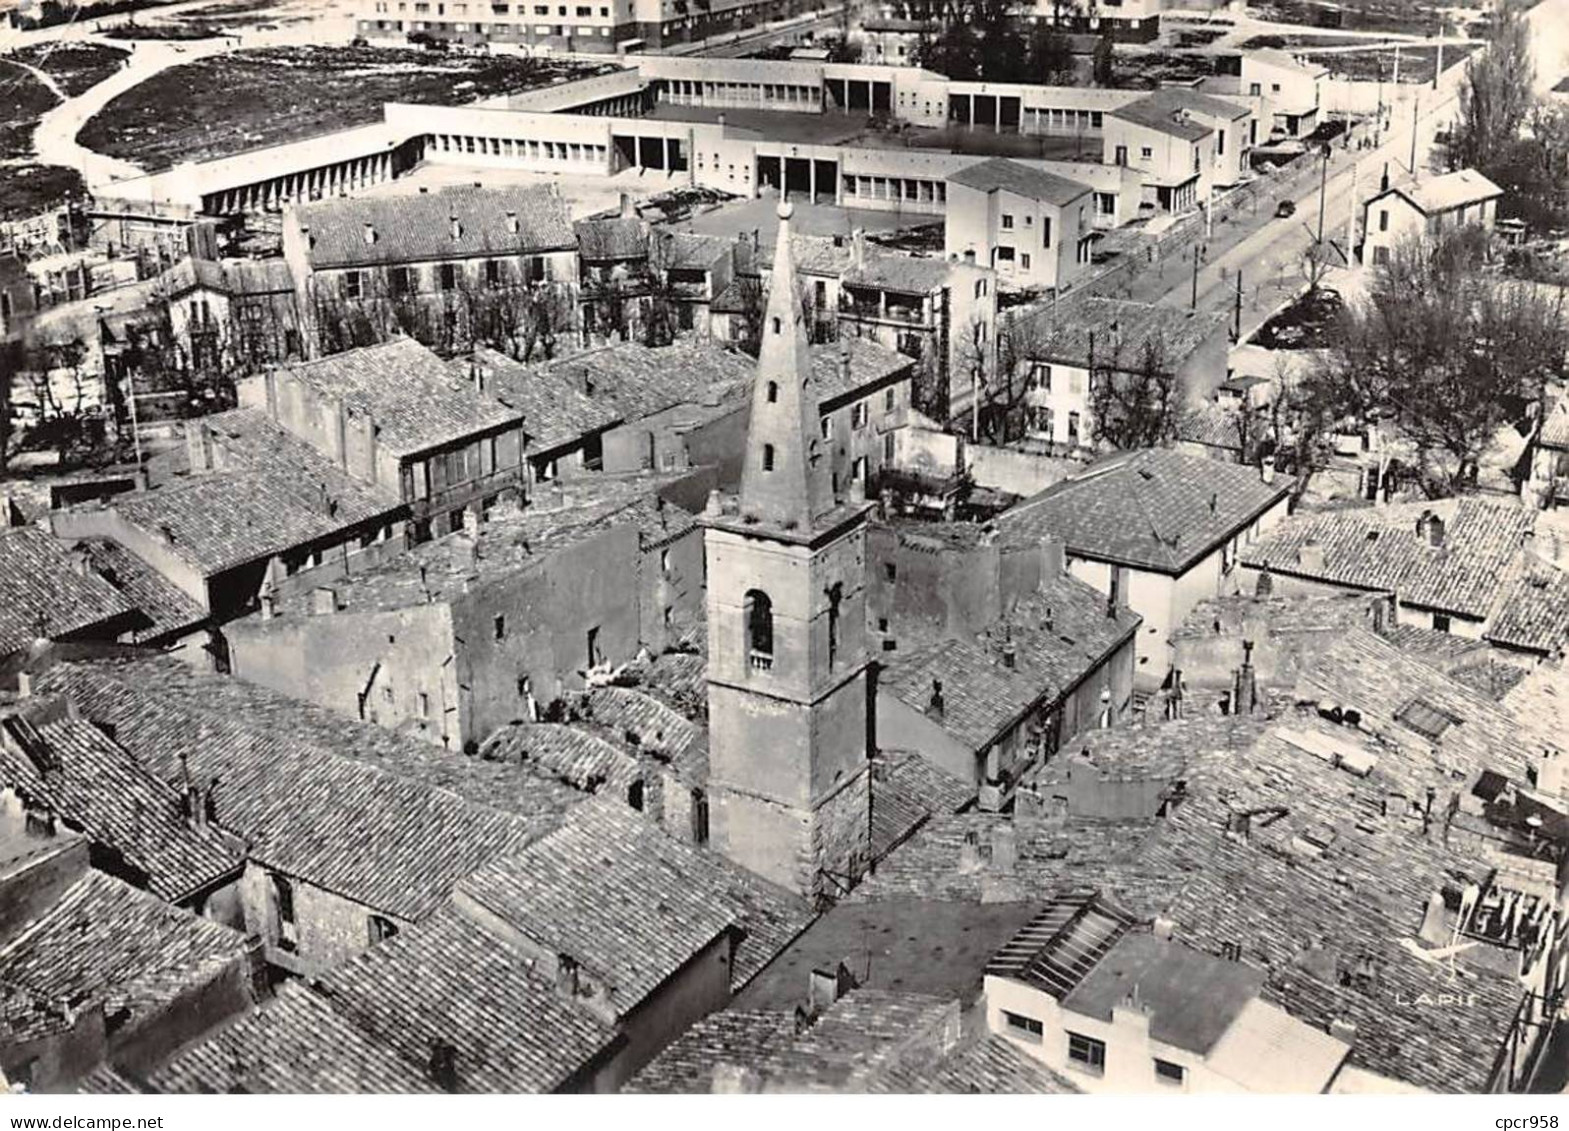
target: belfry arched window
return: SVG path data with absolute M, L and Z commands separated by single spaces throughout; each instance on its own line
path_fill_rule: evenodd
M 746 644 L 750 669 L 764 671 L 772 670 L 774 643 L 772 604 L 768 594 L 754 588 L 745 594 L 743 605 Z

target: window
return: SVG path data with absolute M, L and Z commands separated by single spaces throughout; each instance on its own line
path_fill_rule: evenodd
M 1068 443 L 1076 445 L 1080 443 L 1080 413 L 1076 412 L 1069 412 L 1068 417 Z
M 1024 217 L 1024 226 L 1027 228 L 1033 227 L 1034 219 L 1033 215 L 1026 214 Z
M 865 427 L 869 419 L 869 410 L 866 401 L 860 401 L 852 405 L 851 416 L 851 425 L 853 429 L 860 429 Z
M 885 580 L 889 582 L 894 582 L 897 578 L 897 565 L 893 562 L 888 562 L 884 564 L 884 572 Z
M 1381 209 L 1379 213 L 1379 232 L 1387 232 L 1389 229 L 1389 213 L 1387 209 Z
M 1009 263 L 1013 262 L 1015 258 L 1015 250 L 1012 246 L 1000 245 L 996 248 L 995 254 L 997 261 Z
M 1017 1038 L 1039 1043 L 1043 1038 L 1044 1027 L 1041 1021 L 1028 1016 L 1004 1010 L 1003 1016 L 1009 1035 Z
M 1451 621 L 1449 615 L 1436 612 L 1432 614 L 1432 627 L 1434 631 L 1445 633 L 1451 632 Z
M 278 945 L 281 950 L 293 953 L 297 948 L 297 929 L 293 887 L 290 881 L 282 875 L 274 874 L 271 877 L 278 932 Z
M 894 411 L 896 403 L 896 393 L 894 388 L 890 387 L 885 391 L 884 400 L 884 412 L 886 413 Z
M 1458 717 L 1425 701 L 1418 699 L 1411 702 L 1397 712 L 1395 717 L 1408 728 L 1432 742 L 1437 742 L 1450 727 L 1461 722 Z
M 440 264 L 439 269 L 439 285 L 441 290 L 448 291 L 456 289 L 456 267 L 452 264 Z
M 1223 129 L 1217 132 L 1217 156 L 1223 156 L 1225 152 L 1226 129 Z
M 641 812 L 644 806 L 644 782 L 640 779 L 636 779 L 628 785 L 627 802 L 630 808 Z
M 494 639 L 497 641 L 502 641 L 506 639 L 506 619 L 505 615 L 495 615 L 493 622 Z
M 894 433 L 890 431 L 883 436 L 883 454 L 884 462 L 891 464 L 895 458 L 895 437 Z
M 348 271 L 343 276 L 343 293 L 345 298 L 358 299 L 362 296 L 362 277 L 359 271 Z
M 499 284 L 500 278 L 500 263 L 496 260 L 487 260 L 485 266 L 485 275 L 487 284 L 493 286 Z
M 769 403 L 776 403 L 778 399 L 778 386 L 777 382 L 769 381 L 766 387 L 766 398 Z
M 1001 215 L 1001 228 L 1004 230 L 1012 230 L 1014 226 L 1014 219 L 1012 215 L 1006 213 Z
M 602 659 L 599 647 L 599 627 L 595 626 L 588 629 L 586 636 L 587 667 L 592 668 L 598 667 Z
M 1141 147 L 1141 158 L 1145 160 L 1151 159 L 1153 155 L 1152 147 Z
M 1042 247 L 1049 249 L 1052 245 L 1052 221 L 1050 217 L 1042 217 Z
M 411 268 L 403 267 L 395 267 L 390 269 L 388 275 L 390 292 L 395 296 L 409 295 L 413 289 Z
M 775 450 L 773 444 L 764 444 L 762 455 L 762 470 L 766 472 L 773 472 L 775 465 Z
M 1128 572 L 1127 567 L 1113 565 L 1110 570 L 1110 603 L 1116 607 L 1120 607 L 1126 603 L 1128 592 Z
M 668 574 L 671 566 L 671 557 L 669 549 L 662 549 L 660 553 L 660 568 L 663 573 Z
M 1375 265 L 1384 265 L 1388 263 L 1389 259 L 1389 248 L 1381 246 L 1374 248 L 1373 260 Z
M 1128 147 L 1125 145 L 1119 145 L 1115 147 L 1114 164 L 1118 166 L 1126 166 L 1128 163 Z
M 764 591 L 748 590 L 743 599 L 743 610 L 749 666 L 752 670 L 771 671 L 773 660 L 773 622 L 771 600 Z
M 428 719 L 430 715 L 428 694 L 424 692 L 417 693 L 417 704 L 419 717 L 423 719 Z
M 1154 1058 L 1154 1070 L 1157 1081 L 1163 1084 L 1181 1086 L 1185 1080 L 1185 1067 L 1159 1058 Z
M 836 583 L 827 591 L 828 605 L 828 662 L 830 670 L 837 664 L 840 645 L 840 616 L 843 593 L 842 584 Z
M 1050 393 L 1052 386 L 1052 368 L 1050 364 L 1036 362 L 1032 366 L 1030 378 L 1031 387 Z
M 1020 264 L 1022 269 L 1027 270 L 1031 269 L 1031 257 L 1030 253 L 1020 253 Z
M 1082 1070 L 1096 1074 L 1103 1074 L 1105 1065 L 1105 1042 L 1068 1031 L 1068 1059 Z
M 1251 96 L 1260 96 L 1262 92 L 1262 88 L 1261 83 L 1255 82 L 1249 83 L 1249 92 Z

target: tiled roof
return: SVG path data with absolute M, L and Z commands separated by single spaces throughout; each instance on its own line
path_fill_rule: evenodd
M 143 625 L 133 631 L 131 639 L 138 643 L 152 640 L 199 625 L 208 615 L 201 605 L 134 554 L 117 543 L 105 538 L 91 538 L 78 543 L 87 554 L 95 571 L 124 595 L 144 619 Z
M 1110 111 L 1111 116 L 1159 131 L 1184 141 L 1195 142 L 1214 133 L 1214 128 L 1188 117 L 1188 110 L 1216 117 L 1218 112 L 1192 102 L 1198 98 L 1204 98 L 1206 103 L 1219 101 L 1187 91 L 1180 91 L 1168 88 L 1153 93 Z M 1245 115 L 1247 111 L 1232 104 L 1224 104 L 1229 108 L 1226 113 L 1217 115 L 1229 120 Z
M 1245 1006 L 1206 1057 L 1206 1065 L 1214 1072 L 1243 1086 L 1248 1091 L 1279 1094 L 1321 1093 L 1343 1062 L 1349 1045 L 1325 1032 L 1300 1022 L 1282 1009 L 1255 998 Z
M 1463 169 L 1405 186 L 1398 189 L 1428 214 L 1451 210 L 1467 204 L 1477 203 L 1503 195 L 1503 189 L 1475 170 Z
M 1552 747 L 1569 754 L 1569 672 L 1559 660 L 1535 665 L 1525 678 L 1509 690 L 1503 700 L 1503 706 L 1520 725 L 1526 740 L 1539 748 Z
M 1019 721 L 1034 704 L 1050 693 L 1042 681 L 1006 667 L 981 647 L 962 640 L 932 641 L 911 651 L 898 653 L 879 679 L 879 694 L 887 693 L 912 710 L 928 715 L 932 722 L 970 750 L 979 754 Z M 930 709 L 935 682 L 940 682 L 943 707 L 940 715 Z
M 1530 559 L 1504 595 L 1487 635 L 1488 640 L 1503 646 L 1552 655 L 1562 650 L 1569 635 L 1569 573 L 1555 565 Z
M 244 716 L 232 717 L 171 702 L 162 685 L 189 677 L 177 660 L 155 660 L 59 665 L 43 675 L 40 690 L 71 695 L 87 718 L 114 726 L 117 741 L 166 782 L 181 781 L 180 755 L 198 783 L 213 782 L 214 823 L 247 839 L 250 856 L 267 867 L 409 921 L 421 918 L 446 899 L 456 882 L 492 858 L 520 850 L 539 830 L 531 823 L 319 747 L 301 745 Z
M 175 300 L 197 288 L 228 295 L 286 294 L 296 289 L 288 263 L 282 259 L 213 261 L 194 257 L 183 260 L 163 273 L 158 280 L 159 290 L 170 299 Z
M 717 1067 L 728 1065 L 746 1066 L 765 1062 L 775 1051 L 795 1040 L 797 1021 L 793 1011 L 728 1009 L 703 1017 L 674 1040 L 624 1086 L 623 1091 L 632 1093 L 699 1094 L 711 1092 Z
M 915 360 L 868 339 L 848 337 L 835 344 L 818 345 L 810 350 L 811 365 L 821 409 L 826 412 L 848 401 L 863 397 L 897 379 L 908 379 L 913 371 Z
M 870 859 L 879 860 L 910 835 L 931 816 L 955 813 L 975 799 L 974 786 L 940 769 L 915 752 L 883 751 L 875 771 L 871 788 Z
M 1257 639 L 1260 635 L 1285 636 L 1313 632 L 1334 632 L 1371 623 L 1370 602 L 1378 599 L 1355 593 L 1324 593 L 1282 594 L 1261 598 L 1247 593 L 1207 597 L 1195 605 L 1182 624 L 1172 629 L 1169 637 L 1174 641 L 1212 637 L 1220 633 L 1240 633 Z
M 1288 483 L 1263 484 L 1256 469 L 1160 449 L 1115 456 L 1093 465 L 1083 475 L 1058 483 L 1000 515 L 996 522 L 1009 544 L 1052 537 L 1064 543 L 1069 553 L 1172 574 L 1181 574 L 1288 494 Z
M 562 828 L 519 856 L 494 861 L 459 885 L 463 895 L 545 947 L 570 956 L 608 988 L 611 1002 L 622 1017 L 638 1007 L 654 990 L 737 924 L 738 911 L 721 893 L 704 891 L 690 873 L 701 857 L 689 848 L 688 869 L 681 869 L 675 853 L 645 853 L 639 845 L 624 853 L 608 851 L 592 821 L 571 820 Z M 664 835 L 652 826 L 637 830 L 636 839 L 651 842 Z
M 141 1089 L 106 1061 L 90 1072 L 78 1083 L 78 1093 L 105 1095 L 117 1094 L 130 1095 L 141 1094 Z
M 377 443 L 401 458 L 474 438 L 479 433 L 522 422 L 522 413 L 479 391 L 452 371 L 440 358 L 411 338 L 399 338 L 383 344 L 359 348 L 325 358 L 285 367 L 281 373 L 299 380 L 327 396 L 341 399 L 349 410 L 367 414 L 379 429 Z
M 525 365 L 491 349 L 482 347 L 474 351 L 472 362 L 456 358 L 449 364 L 460 378 L 468 378 L 476 365 L 481 369 L 487 393 L 502 403 L 523 413 L 524 429 L 529 439 L 529 454 L 550 451 L 584 439 L 617 423 L 620 418 L 611 406 L 585 396 L 578 387 L 547 365 Z
M 588 263 L 638 259 L 646 259 L 649 249 L 649 226 L 638 217 L 618 217 L 578 220 L 573 226 L 580 258 Z
M 1446 672 L 1486 654 L 1490 649 L 1485 641 L 1409 624 L 1385 626 L 1380 635 L 1385 641 L 1402 652 L 1419 659 Z
M 731 255 L 734 245 L 733 241 L 720 237 L 688 232 L 675 231 L 666 233 L 664 267 L 671 270 L 709 270 L 726 256 Z
M 925 1064 L 914 1061 L 891 1067 L 871 1084 L 870 1091 L 900 1093 L 1005 1095 L 1010 1094 L 1078 1094 L 1080 1088 L 1023 1051 L 1003 1036 L 987 1035 L 967 1042 L 937 1061 Z
M 712 853 L 673 839 L 619 801 L 595 798 L 574 809 L 562 828 L 523 852 L 494 862 L 459 886 L 462 892 L 537 942 L 571 955 L 609 985 L 612 1003 L 623 1014 L 721 934 L 739 926 L 745 933 L 732 967 L 732 983 L 740 986 L 787 945 L 812 918 L 806 904 Z
M 992 654 L 1010 642 L 1014 648 L 1019 672 L 1044 678 L 1054 697 L 1066 694 L 1095 671 L 1119 645 L 1138 631 L 1143 619 L 1125 605 L 1114 608 L 1108 616 L 1108 599 L 1086 583 L 1065 574 L 1044 578 L 1036 592 L 1017 603 L 983 634 Z
M 1226 322 L 1221 314 L 1197 313 L 1178 307 L 1135 302 L 1085 293 L 1018 314 L 1018 335 L 1031 359 L 1088 368 L 1141 372 L 1150 359 L 1158 361 L 1163 372 L 1177 373 L 1197 348 L 1222 333 Z
M 127 1029 L 170 1007 L 185 994 L 215 978 L 225 967 L 246 961 L 247 943 L 242 935 L 219 924 L 168 905 L 163 900 L 102 873 L 90 869 L 24 932 L 0 948 L 0 995 L 10 999 L 14 993 L 71 1013 L 100 1002 L 107 1017 L 125 1011 Z M 9 1006 L 4 1011 L 13 1024 L 20 1018 Z
M 293 221 L 308 231 L 311 265 L 316 269 L 518 255 L 575 248 L 575 237 L 567 203 L 548 188 L 511 186 L 488 188 L 456 186 L 431 192 L 329 201 L 297 207 Z M 517 231 L 513 230 L 509 215 L 515 216 Z M 459 226 L 456 237 L 452 229 L 454 218 Z M 367 240 L 367 225 L 375 239 Z
M 1208 404 L 1181 414 L 1178 418 L 1176 437 L 1179 441 L 1197 444 L 1229 452 L 1241 453 L 1244 449 L 1241 413 L 1218 405 Z
M 175 788 L 153 776 L 124 749 L 88 721 L 66 717 L 37 725 L 19 714 L 0 721 L 0 782 L 32 803 L 45 805 L 73 828 L 81 830 L 95 845 L 114 851 L 128 868 L 146 875 L 147 888 L 162 899 L 177 903 L 220 881 L 238 874 L 244 859 L 216 831 L 197 824 L 184 813 L 184 800 Z
M 1521 555 L 1524 536 L 1534 526 L 1534 512 L 1511 500 L 1467 497 L 1438 503 L 1410 504 L 1293 516 L 1261 540 L 1243 548 L 1241 557 L 1245 565 L 1351 587 L 1394 592 L 1402 602 L 1485 620 L 1496 607 Z M 1418 534 L 1417 524 L 1428 511 L 1441 516 L 1446 524 L 1441 546 L 1434 546 Z M 1323 566 L 1311 559 L 1313 544 L 1322 549 Z
M 1020 196 L 1060 206 L 1065 205 L 1092 191 L 1088 186 L 1053 173 L 1004 158 L 993 158 L 965 168 L 949 176 L 948 181 L 989 193 L 1001 189 Z
M 578 790 L 593 793 L 607 787 L 618 796 L 625 797 L 629 786 L 644 778 L 644 770 L 639 761 L 605 740 L 574 726 L 544 723 L 514 723 L 500 729 L 486 739 L 481 750 L 482 759 L 524 765 L 547 777 L 564 783 Z
M 392 493 L 375 490 L 346 475 L 337 465 L 269 420 L 259 409 L 240 409 L 203 419 L 200 426 L 210 430 L 215 447 L 224 453 L 223 470 L 195 474 L 149 491 L 118 495 L 111 504 L 121 517 L 207 576 L 325 538 L 374 520 L 395 522 L 403 507 Z
M 450 908 L 426 923 L 401 933 L 322 976 L 319 987 L 333 1007 L 386 1048 L 396 1051 L 422 1082 L 435 1044 L 445 1042 L 454 1049 L 453 1068 L 459 1092 L 549 1092 L 565 1085 L 622 1038 L 613 1026 L 558 993 L 534 968 L 534 962 Z
M 0 655 L 28 646 L 39 636 L 56 638 L 91 629 L 108 627 L 108 623 L 123 617 L 129 630 L 135 605 L 96 573 L 78 568 L 67 546 L 41 527 L 27 526 L 0 531 Z
M 904 294 L 927 295 L 947 285 L 954 274 L 954 266 L 942 258 L 907 255 L 868 247 L 860 264 L 850 263 L 842 273 L 843 284 L 880 288 Z
M 549 364 L 546 369 L 624 420 L 635 421 L 678 405 L 704 405 L 714 408 L 735 403 L 749 391 L 756 366 L 755 360 L 701 338 L 679 339 L 666 347 L 653 348 L 634 342 L 619 343 L 587 351 Z
M 1485 656 L 1473 662 L 1463 664 L 1452 669 L 1448 673 L 1454 681 L 1495 701 L 1502 701 L 1511 689 L 1525 678 L 1528 672 L 1525 667 L 1489 656 Z
M 149 1076 L 149 1085 L 161 1093 L 379 1093 L 430 1092 L 435 1090 L 420 1071 L 360 1028 L 353 1019 L 337 1011 L 328 1000 L 304 984 L 291 981 L 282 985 L 275 998 L 203 1039 L 185 1047 Z
M 258 738 L 321 752 L 322 757 L 344 757 L 388 773 L 424 789 L 454 794 L 468 802 L 526 818 L 541 832 L 581 799 L 576 790 L 542 778 L 526 768 L 447 752 L 420 738 L 394 733 L 376 725 L 349 718 L 337 710 L 296 699 L 245 679 L 221 677 L 163 660 L 146 660 L 120 667 L 121 677 L 134 688 L 154 688 L 165 705 L 183 715 L 198 729 L 208 723 L 238 724 Z M 114 670 L 105 668 L 104 676 L 111 679 Z
M 1560 449 L 1569 448 L 1569 398 L 1561 398 L 1545 416 L 1542 423 L 1539 439 L 1540 443 L 1546 446 Z
M 638 748 L 646 751 L 658 760 L 680 767 L 686 765 L 695 753 L 706 750 L 708 741 L 707 731 L 661 700 L 635 687 L 603 686 L 590 689 L 585 695 L 582 716 L 577 725 L 615 732 L 625 738 L 635 735 Z

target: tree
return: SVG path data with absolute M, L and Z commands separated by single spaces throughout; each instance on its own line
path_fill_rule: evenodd
M 1490 249 L 1486 232 L 1467 227 L 1434 241 L 1412 240 L 1394 249 L 1388 261 L 1374 269 L 1366 300 L 1346 310 L 1336 334 L 1339 343 L 1313 372 L 1305 395 L 1323 420 L 1360 428 L 1371 422 L 1388 422 L 1397 438 L 1410 445 L 1423 488 L 1433 497 L 1453 494 L 1475 484 L 1482 459 L 1504 427 L 1526 418 L 1531 404 L 1541 404 L 1549 381 L 1562 377 L 1569 336 L 1561 291 L 1501 279 L 1489 269 Z
M 1028 51 L 1028 69 L 1030 76 L 1028 81 L 1043 82 L 1049 85 L 1072 85 L 1076 76 L 1076 67 L 1070 39 L 1055 26 L 1044 21 L 1038 21 L 1032 27 Z
M 1115 84 L 1115 62 L 1114 41 L 1109 31 L 1103 33 L 1095 47 L 1092 60 L 1092 82 L 1096 87 L 1109 87 Z
M 1459 94 L 1459 114 L 1455 121 L 1448 150 L 1450 168 L 1475 168 L 1489 176 L 1501 166 L 1534 106 L 1534 64 L 1532 59 L 1530 25 L 1521 11 L 1505 8 L 1497 12 L 1484 49 L 1474 54 L 1467 63 Z
M 1124 360 L 1122 346 L 1116 345 L 1101 358 L 1091 347 L 1089 384 L 1094 436 L 1099 443 L 1124 451 L 1161 446 L 1175 438 L 1181 407 L 1181 390 L 1176 376 L 1168 362 L 1168 350 L 1159 335 L 1144 340 L 1132 358 Z
M 12 417 L 12 401 L 14 385 L 23 373 L 25 352 L 20 342 L 13 340 L 0 342 L 0 474 L 8 462 L 13 424 Z

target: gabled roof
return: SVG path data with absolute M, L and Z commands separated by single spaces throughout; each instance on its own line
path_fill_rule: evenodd
M 615 343 L 550 362 L 544 369 L 559 381 L 565 382 L 614 418 L 633 422 L 681 404 L 731 410 L 749 388 L 756 363 L 745 355 L 700 338 L 681 338 L 664 347 L 649 347 L 635 342 Z
M 1088 186 L 1053 173 L 1004 158 L 994 158 L 963 169 L 949 176 L 948 181 L 986 192 L 1003 190 L 1026 198 L 1059 206 L 1064 206 L 1092 191 Z
M 1514 500 L 1468 497 L 1459 499 L 1292 516 L 1264 538 L 1241 550 L 1245 565 L 1358 589 L 1391 591 L 1405 602 L 1485 621 L 1496 607 L 1521 558 L 1524 537 L 1535 525 L 1535 512 Z M 1445 520 L 1441 544 L 1436 547 L 1418 533 L 1418 522 L 1429 513 Z
M 1307 75 L 1320 75 L 1328 73 L 1328 68 L 1320 64 L 1313 63 L 1302 57 L 1295 56 L 1283 50 L 1274 48 L 1258 48 L 1241 51 L 1241 60 L 1246 61 L 1254 61 L 1274 67 L 1291 69 Z
M 132 626 L 135 606 L 128 598 L 91 569 L 79 568 L 66 544 L 38 525 L 0 530 L 0 655 L 28 646 L 38 637 L 57 638 L 96 629 L 113 636 L 114 623 L 123 619 L 127 630 Z
M 132 755 L 87 720 L 65 717 L 37 723 L 20 714 L 0 720 L 0 782 L 31 804 L 46 806 L 73 828 L 79 829 L 98 847 L 117 855 L 129 871 L 143 874 L 149 891 L 174 904 L 239 873 L 244 858 L 214 830 L 184 813 L 185 800 L 173 786 L 153 776 Z
M 1488 640 L 1502 646 L 1550 655 L 1560 652 L 1569 638 L 1569 573 L 1554 564 L 1530 558 L 1524 564 L 1513 584 L 1504 591 L 1501 604 L 1486 635 Z
M 1163 372 L 1176 374 L 1199 346 L 1223 333 L 1225 317 L 1214 313 L 1197 313 L 1176 307 L 1136 302 L 1084 293 L 1019 314 L 1018 335 L 1030 360 L 1060 363 L 1079 367 L 1140 372 L 1150 359 L 1156 361 Z
M 226 968 L 246 964 L 248 945 L 244 935 L 179 908 L 103 873 L 89 869 L 32 923 L 0 948 L 0 1035 L 0 1039 L 30 1039 L 24 1028 L 53 1019 L 56 1024 L 68 1026 L 79 1011 L 97 1002 L 108 1017 L 124 1011 L 126 1030 L 172 1007 L 181 997 L 217 978 Z
M 160 656 L 152 659 L 61 664 L 40 675 L 38 686 L 43 693 L 69 695 L 87 719 L 114 726 L 117 741 L 154 774 L 172 785 L 183 781 L 184 765 L 197 783 L 213 783 L 213 823 L 247 839 L 249 856 L 267 867 L 403 920 L 420 920 L 445 901 L 456 882 L 492 858 L 520 850 L 539 830 L 532 822 L 465 801 L 443 789 L 423 786 L 374 766 L 276 733 L 266 721 L 173 701 L 163 688 L 197 678 L 181 662 Z
M 126 548 L 107 538 L 90 538 L 77 544 L 88 556 L 95 571 L 124 595 L 142 617 L 131 638 L 135 642 L 151 641 L 198 626 L 207 618 L 207 611 L 191 597 Z
M 486 393 L 505 405 L 521 411 L 531 454 L 548 452 L 587 439 L 619 422 L 618 412 L 610 404 L 586 396 L 574 383 L 563 378 L 557 369 L 548 365 L 526 365 L 486 346 L 473 351 L 472 360 L 454 359 L 449 363 L 459 379 L 471 379 L 477 367 Z
M 860 399 L 898 380 L 910 378 L 915 365 L 915 360 L 866 338 L 849 337 L 837 343 L 814 346 L 810 351 L 810 363 L 818 394 L 820 411 L 827 412 L 853 400 Z
M 1049 690 L 1042 680 L 1008 668 L 981 646 L 960 640 L 936 640 L 907 652 L 897 652 L 879 680 L 879 694 L 888 694 L 913 711 L 924 714 L 937 726 L 974 754 L 987 749 L 1018 722 L 1035 703 L 1048 696 Z M 931 706 L 937 683 L 941 685 L 942 711 Z
M 1176 88 L 1164 88 L 1108 112 L 1109 116 L 1134 123 L 1188 142 L 1195 142 L 1214 133 L 1214 127 L 1197 120 L 1193 115 L 1216 117 L 1229 121 L 1250 114 L 1247 109 L 1214 97 Z
M 1015 544 L 1053 538 L 1063 542 L 1070 554 L 1171 574 L 1184 572 L 1289 494 L 1289 483 L 1264 484 L 1257 469 L 1156 448 L 1114 456 L 1091 466 L 1085 473 L 1056 484 L 998 517 L 997 522 L 1006 543 Z
M 377 442 L 400 458 L 476 438 L 479 433 L 523 423 L 523 413 L 479 391 L 455 374 L 439 357 L 412 339 L 398 338 L 383 344 L 354 349 L 322 359 L 281 367 L 279 378 L 293 377 L 327 396 L 342 400 L 347 409 L 367 414 L 379 430 Z
M 149 1075 L 148 1082 L 159 1093 L 392 1093 L 436 1091 L 422 1072 L 362 1029 L 352 1017 L 337 1010 L 327 998 L 302 982 L 286 981 L 273 999 L 200 1040 L 186 1046 Z
M 1113 650 L 1133 635 L 1143 621 L 1140 615 L 1123 605 L 1108 609 L 1108 599 L 1089 585 L 1066 574 L 1044 577 L 1037 591 L 1016 604 L 982 635 L 993 651 L 1012 643 L 1020 672 L 1044 679 L 1054 698 L 1068 693 L 1106 661 Z
M 586 263 L 599 263 L 643 259 L 648 256 L 650 231 L 647 223 L 636 217 L 616 217 L 575 221 L 574 228 L 579 255 Z
M 299 206 L 289 220 L 304 230 L 312 268 L 320 269 L 520 255 L 575 248 L 575 234 L 566 202 L 549 188 L 513 186 L 492 187 L 454 186 L 435 191 L 327 201 Z
M 1465 169 L 1402 186 L 1396 189 L 1429 215 L 1448 211 L 1501 196 L 1504 190 L 1476 170 Z

